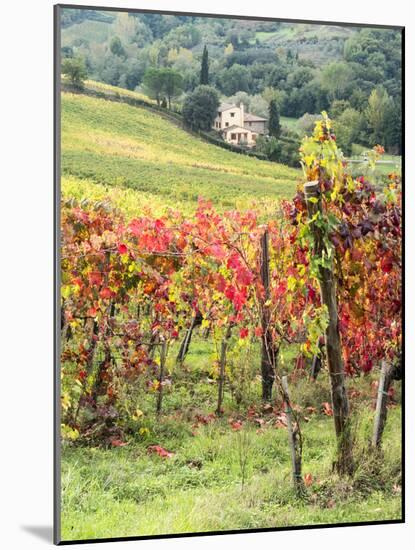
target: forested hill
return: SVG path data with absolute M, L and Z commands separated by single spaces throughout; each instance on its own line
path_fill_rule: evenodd
M 141 41 L 143 45 L 166 37 L 173 46 L 188 47 L 196 51 L 200 50 L 200 42 L 220 49 L 217 52 L 219 57 L 223 52 L 221 46 L 226 47 L 230 42 L 238 49 L 250 47 L 261 57 L 265 52 L 279 47 L 291 49 L 305 60 L 324 62 L 342 59 L 344 42 L 351 36 L 357 32 L 357 28 L 311 24 L 299 24 L 294 26 L 289 23 L 259 22 L 211 18 L 181 17 L 166 16 L 130 13 L 145 26 L 138 25 L 138 30 L 144 31 Z M 85 40 L 86 31 L 92 31 L 90 42 L 104 43 L 109 38 L 123 33 L 119 26 L 119 17 L 109 12 L 86 10 L 72 10 L 63 15 L 64 43 L 71 45 L 78 40 Z M 179 32 L 171 33 L 173 29 L 190 23 L 197 29 L 190 41 L 183 39 Z M 259 48 L 260 52 L 255 51 L 255 46 Z M 162 20 L 168 19 L 167 23 Z
M 200 17 L 68 9 L 62 11 L 62 53 L 64 57 L 81 56 L 85 61 L 89 78 L 132 90 L 141 89 L 145 72 L 151 67 L 169 67 L 181 74 L 184 96 L 199 86 L 202 52 L 206 45 L 209 57 L 209 84 L 217 89 L 223 99 L 231 99 L 238 93 L 244 93 L 250 110 L 261 116 L 266 116 L 271 98 L 277 101 L 282 116 L 299 118 L 306 113 L 318 113 L 326 109 L 333 118 L 338 118 L 346 111 L 344 124 L 349 128 L 361 117 L 357 134 L 363 132 L 361 142 L 369 145 L 380 143 L 399 153 L 401 128 L 401 32 L 393 29 L 368 29 L 327 25 L 243 20 L 212 17 Z M 369 110 L 375 115 L 371 121 Z

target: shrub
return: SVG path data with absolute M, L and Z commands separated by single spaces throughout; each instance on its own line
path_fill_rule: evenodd
M 185 123 L 193 129 L 208 131 L 212 127 L 219 105 L 219 99 L 217 91 L 212 87 L 204 85 L 199 85 L 192 93 L 188 94 L 184 102 L 182 111 Z
M 72 85 L 79 88 L 83 88 L 84 82 L 88 76 L 86 67 L 84 59 L 81 57 L 68 58 L 70 57 L 62 59 L 62 73 L 68 77 Z

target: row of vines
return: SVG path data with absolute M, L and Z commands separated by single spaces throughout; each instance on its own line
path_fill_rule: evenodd
M 385 363 L 397 373 L 401 355 L 401 194 L 399 177 L 393 173 L 382 190 L 363 177 L 351 178 L 326 117 L 317 123 L 313 137 L 305 138 L 300 152 L 306 180 L 292 201 L 282 201 L 271 220 L 262 223 L 261 213 L 254 210 L 218 212 L 211 203 L 200 199 L 195 214 L 189 218 L 172 209 L 159 218 L 147 213 L 128 221 L 107 202 L 65 200 L 62 205 L 61 291 L 62 428 L 67 437 L 86 438 L 96 444 L 121 444 L 131 420 L 141 413 L 132 406 L 142 392 L 154 394 L 154 414 L 163 415 L 163 397 L 167 387 L 174 393 L 174 383 L 165 365 L 174 348 L 176 369 L 187 375 L 185 360 L 197 327 L 216 351 L 217 406 L 213 414 L 223 416 L 227 371 L 227 357 L 234 345 L 243 349 L 247 342 L 258 342 L 263 402 L 270 402 L 278 393 L 292 413 L 291 439 L 294 455 L 301 453 L 301 429 L 290 400 L 280 353 L 283 346 L 297 346 L 296 365 L 313 369 L 313 377 L 325 363 L 331 379 L 334 420 L 338 444 L 338 472 L 348 473 L 353 463 L 350 446 L 348 397 L 345 388 L 348 376 L 360 376 Z M 378 146 L 372 157 L 382 152 Z

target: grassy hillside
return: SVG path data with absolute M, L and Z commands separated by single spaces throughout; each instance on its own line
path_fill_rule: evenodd
M 84 180 L 79 186 L 98 184 L 103 188 L 117 187 L 131 190 L 157 203 L 177 206 L 182 202 L 184 208 L 191 208 L 195 206 L 199 196 L 210 199 L 220 208 L 249 207 L 256 201 L 262 204 L 274 205 L 279 198 L 292 196 L 300 171 L 285 166 L 248 157 L 227 151 L 198 139 L 158 115 L 146 109 L 75 94 L 64 93 L 62 97 L 62 169 L 64 194 L 68 189 L 77 190 L 73 180 Z

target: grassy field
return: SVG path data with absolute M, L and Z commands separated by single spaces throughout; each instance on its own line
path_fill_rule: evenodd
M 291 117 L 282 116 L 280 117 L 281 125 L 287 127 L 288 129 L 293 130 L 298 132 L 299 130 L 298 123 L 298 119 Z
M 401 518 L 400 472 L 400 406 L 390 407 L 382 457 L 367 451 L 373 424 L 373 376 L 349 382 L 349 388 L 361 391 L 361 397 L 354 401 L 354 430 L 356 438 L 355 452 L 357 469 L 352 479 L 341 480 L 331 471 L 335 451 L 333 419 L 322 413 L 322 402 L 331 400 L 325 372 L 314 385 L 304 377 L 292 384 L 294 401 L 299 405 L 303 419 L 302 426 L 304 440 L 303 475 L 311 474 L 312 478 L 303 499 L 298 500 L 293 493 L 290 471 L 290 459 L 286 428 L 277 427 L 274 414 L 258 414 L 262 420 L 247 421 L 247 403 L 236 405 L 227 389 L 225 405 L 227 417 L 244 420 L 244 429 L 234 433 L 225 419 L 214 419 L 206 425 L 195 425 L 196 414 L 207 415 L 215 408 L 216 386 L 211 379 L 211 359 L 209 347 L 205 342 L 196 340 L 185 362 L 193 377 L 201 382 L 190 389 L 178 371 L 174 379 L 175 389 L 165 397 L 165 412 L 159 421 L 154 419 L 154 396 L 146 396 L 140 406 L 143 413 L 139 424 L 146 429 L 146 434 L 131 437 L 126 447 L 109 449 L 64 447 L 62 477 L 63 539 L 76 539 L 219 530 L 242 529 L 397 519 Z M 173 454 L 169 459 L 147 453 L 148 446 L 158 444 Z M 257 401 L 260 383 L 254 380 L 252 399 Z M 242 486 L 241 455 L 246 461 L 245 481 Z
M 104 93 L 107 95 L 114 96 L 116 95 L 122 98 L 130 98 L 139 100 L 144 101 L 150 104 L 156 104 L 156 101 L 141 93 L 124 88 L 122 88 L 101 82 L 92 80 L 87 80 L 83 83 L 86 89 Z M 63 82 L 68 84 L 67 78 L 63 75 L 62 80 Z
M 352 153 L 350 158 L 354 160 L 362 160 L 362 163 L 353 163 L 351 173 L 355 175 L 358 173 L 365 175 L 366 174 L 371 174 L 377 179 L 387 176 L 393 172 L 400 174 L 402 169 L 402 156 L 389 154 L 386 153 L 382 155 L 379 163 L 378 161 L 373 175 L 366 162 L 364 164 L 362 155 L 367 152 L 369 148 L 359 144 L 352 144 Z
M 133 190 L 142 194 L 152 195 L 166 203 L 194 208 L 200 195 L 211 200 L 220 208 L 246 208 L 255 204 L 275 204 L 279 198 L 293 196 L 300 171 L 278 164 L 247 157 L 221 149 L 189 134 L 169 121 L 146 109 L 70 93 L 64 93 L 62 99 L 62 162 L 63 188 L 68 177 L 84 180 L 110 188 L 114 187 Z

